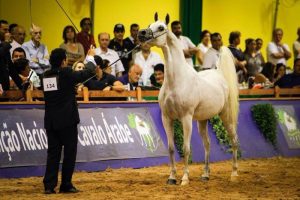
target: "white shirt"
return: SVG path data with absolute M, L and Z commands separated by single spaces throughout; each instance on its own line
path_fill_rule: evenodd
M 198 44 L 197 48 L 200 49 L 200 50 L 204 57 L 205 54 L 211 46 L 211 44 L 208 44 L 208 46 L 205 46 L 202 42 Z M 196 65 L 200 65 L 198 61 L 198 59 L 196 59 Z
M 37 88 L 41 86 L 40 78 L 39 77 L 34 70 L 31 69 L 29 74 L 30 78 L 31 79 L 29 79 L 35 88 Z
M 188 37 L 184 36 L 180 36 L 179 39 L 182 45 L 183 49 L 185 49 L 194 48 L 195 46 L 193 43 Z M 185 58 L 187 62 L 190 66 L 194 67 L 192 58 Z
M 204 58 L 202 68 L 205 69 L 215 69 L 217 68 L 220 55 L 220 51 L 218 51 L 215 49 L 211 47 L 211 49 L 210 47 L 204 56 Z
M 300 58 L 300 53 L 298 53 L 298 52 L 300 48 L 300 42 L 296 40 L 293 44 L 294 58 L 294 59 L 299 58 Z
M 277 46 L 274 42 L 270 42 L 267 47 L 267 58 L 268 62 L 270 62 L 275 65 L 279 63 L 284 63 L 282 64 L 286 65 L 286 59 L 284 58 L 275 58 L 270 55 L 273 54 L 281 52 L 284 52 L 283 48 L 279 46 Z M 287 44 L 283 44 L 283 45 L 286 49 L 286 50 L 290 51 L 289 46 Z
M 100 47 L 99 47 L 95 49 L 95 54 L 99 56 L 103 59 L 109 60 L 109 66 L 110 64 L 112 68 L 112 70 L 111 74 L 115 76 L 118 72 L 122 72 L 125 71 L 122 63 L 118 56 L 117 52 L 111 49 L 107 49 L 107 52 L 102 51 Z M 86 58 L 85 62 L 90 61 Z M 117 60 L 119 60 L 115 63 L 114 62 Z M 114 64 L 112 65 L 111 65 L 113 62 Z
M 14 39 L 10 45 L 12 46 L 10 50 L 11 58 L 12 56 L 12 54 L 15 49 L 19 47 L 21 47 L 21 46 L 18 42 L 17 43 Z
M 154 72 L 154 66 L 160 63 L 164 63 L 163 62 L 159 54 L 151 51 L 146 61 L 143 55 L 142 56 L 142 51 L 141 51 L 137 53 L 136 54 L 134 62 L 134 63 L 140 65 L 143 70 L 141 77 L 143 81 L 143 85 L 148 86 L 152 85 L 151 84 L 150 81 L 150 77 Z
M 208 50 L 211 46 L 211 44 L 208 44 L 208 47 L 203 44 L 204 43 L 199 43 L 197 47 L 197 48 L 201 49 L 200 50 L 203 54 L 204 55 Z

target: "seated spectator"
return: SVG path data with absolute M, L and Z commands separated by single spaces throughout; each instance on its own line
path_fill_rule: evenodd
M 286 73 L 286 66 L 284 64 L 280 63 L 279 62 L 276 66 L 274 77 L 274 82 L 275 82 L 285 75 Z
M 162 85 L 164 80 L 164 65 L 162 64 L 158 64 L 154 66 L 154 74 L 152 74 L 150 78 L 151 82 L 152 85 L 156 87 L 161 88 Z
M 2 96 L 4 92 L 1 84 L 0 85 L 0 96 Z
M 13 39 L 11 44 L 12 48 L 10 50 L 11 55 L 13 51 L 13 50 L 18 47 L 22 47 L 21 46 L 24 42 L 26 35 L 25 29 L 21 26 L 18 25 L 13 28 L 12 29 L 11 35 L 12 39 Z
M 203 58 L 205 54 L 211 46 L 210 41 L 210 32 L 207 30 L 203 30 L 205 31 L 202 31 L 200 39 L 201 42 L 198 44 L 197 48 L 201 49 L 200 50 L 196 57 L 197 58 L 196 61 L 196 65 L 200 65 L 200 67 L 203 63 L 203 59 L 205 58 Z
M 151 86 L 150 77 L 154 72 L 154 66 L 160 63 L 164 63 L 163 62 L 159 54 L 155 52 L 151 51 L 151 46 L 147 43 L 143 43 L 141 46 L 141 51 L 137 53 L 135 58 L 134 63 L 139 65 L 141 66 L 143 71 L 142 76 L 141 78 L 144 86 Z
M 294 69 L 293 73 L 284 75 L 284 76 L 277 81 L 276 81 L 274 85 L 277 86 L 279 86 L 281 88 L 300 88 L 300 58 L 296 58 L 294 62 Z
M 268 62 L 266 63 L 265 64 L 261 73 L 266 79 L 267 80 L 271 82 L 272 83 L 274 83 L 274 77 L 275 65 L 271 64 L 273 63 Z
M 31 40 L 27 42 L 23 43 L 22 48 L 25 50 L 26 54 L 26 58 L 30 60 L 29 66 L 40 76 L 48 69 L 50 68 L 49 57 L 47 46 L 41 43 L 42 29 L 36 25 L 32 24 L 30 31 L 31 36 Z
M 68 65 L 71 66 L 77 61 L 83 61 L 85 57 L 84 50 L 82 44 L 76 41 L 76 34 L 75 30 L 73 26 L 66 26 L 63 31 L 63 37 L 64 41 L 60 46 L 60 48 L 62 48 L 66 50 L 67 54 Z
M 18 47 L 14 49 L 12 53 L 12 63 L 14 63 L 19 59 L 26 59 L 26 55 L 25 51 L 22 47 Z M 15 65 L 12 65 L 12 67 L 18 74 L 19 77 L 23 86 L 24 86 L 24 82 L 26 78 L 25 76 L 25 78 L 21 76 L 20 77 L 20 73 L 19 71 Z M 40 79 L 39 79 L 35 81 L 36 88 L 40 87 L 36 85 L 40 85 Z M 16 88 L 16 86 L 12 81 L 11 84 L 10 82 L 11 88 Z M 32 70 L 34 78 L 36 76 L 38 75 L 33 71 Z
M 245 57 L 243 53 L 240 48 L 238 48 L 239 43 L 240 45 L 240 41 L 241 33 L 238 31 L 233 31 L 232 33 L 231 31 L 229 38 L 229 42 L 230 44 L 228 48 L 230 49 L 235 59 L 235 64 L 237 72 L 238 78 L 239 83 L 246 81 L 247 71 L 246 67 L 247 61 L 246 63 Z
M 250 38 L 246 40 L 246 48 L 244 52 L 246 63 L 246 68 L 248 73 L 248 77 L 254 77 L 259 73 L 262 71 L 264 63 L 263 64 L 263 59 L 261 56 L 261 54 L 258 54 L 256 50 L 256 42 L 254 39 Z
M 25 58 L 19 58 L 14 62 L 14 66 L 18 72 L 20 77 L 23 81 L 24 89 L 25 90 L 32 85 L 34 90 L 40 88 L 41 84 L 40 80 L 38 76 L 29 66 L 29 61 Z
M 76 61 L 72 66 L 72 70 L 75 71 L 82 71 L 85 67 L 84 63 L 81 61 Z M 80 83 L 76 85 L 77 91 L 77 92 L 81 91 L 84 86 L 84 84 Z
M 103 59 L 103 66 L 107 66 L 103 69 L 103 73 L 104 72 L 108 74 L 112 74 L 112 68 L 110 64 L 110 61 L 106 59 Z
M 84 63 L 81 61 L 76 61 L 72 66 L 72 70 L 75 71 L 80 71 L 84 69 L 85 67 Z
M 24 58 L 24 59 L 26 58 L 26 54 L 25 50 L 21 47 L 18 47 L 14 49 L 12 53 L 12 62 L 14 63 L 17 59 Z
M 105 68 L 109 67 L 107 66 L 109 65 L 104 65 L 102 60 L 100 56 L 95 55 L 94 58 L 95 62 L 97 66 L 96 71 L 96 76 L 90 80 L 86 83 L 85 82 L 85 86 L 87 86 L 89 90 L 103 90 L 105 91 L 110 90 L 123 91 L 124 89 L 124 87 L 122 83 L 116 79 L 116 77 L 110 74 L 104 72 Z
M 137 64 L 132 64 L 129 69 L 128 74 L 126 74 L 118 78 L 118 80 L 122 82 L 123 85 L 128 85 L 129 83 L 129 90 L 136 90 L 134 89 L 138 86 L 138 82 L 142 74 L 142 68 Z
M 83 18 L 80 22 L 81 32 L 79 32 L 76 36 L 76 41 L 82 44 L 82 47 L 83 45 L 85 55 L 87 55 L 87 53 L 91 46 L 92 44 L 95 48 L 96 47 L 95 40 L 94 41 L 94 36 L 90 33 L 92 25 L 91 20 L 90 18 Z
M 263 63 L 265 63 L 265 61 L 264 57 L 261 52 L 261 49 L 263 44 L 263 40 L 260 38 L 258 38 L 254 41 L 256 41 L 256 54 L 260 54 L 261 58 L 263 59 Z
M 294 59 L 299 58 L 300 58 L 300 26 L 297 31 L 298 38 L 297 39 L 293 44 Z
M 283 31 L 281 28 L 277 28 L 273 30 L 273 37 L 272 42 L 269 43 L 267 47 L 267 56 L 268 62 L 270 62 L 274 64 L 275 65 L 279 63 L 284 63 L 282 64 L 287 65 L 287 61 L 291 56 L 290 50 L 288 45 L 283 43 L 282 42 L 283 35 Z

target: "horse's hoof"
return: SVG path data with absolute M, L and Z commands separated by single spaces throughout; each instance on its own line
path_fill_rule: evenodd
M 234 181 L 233 182 L 238 180 L 238 175 L 234 175 L 236 176 L 231 176 L 230 179 L 230 181 Z
M 167 182 L 167 184 L 172 185 L 176 185 L 176 181 L 177 183 L 176 179 L 168 179 Z
M 201 180 L 204 181 L 209 181 L 209 177 L 205 176 L 201 176 Z
M 181 186 L 184 186 L 189 184 L 189 180 L 182 180 L 181 182 Z

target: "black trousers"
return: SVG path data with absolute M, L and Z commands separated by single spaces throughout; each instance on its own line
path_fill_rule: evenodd
M 77 124 L 73 126 L 58 130 L 54 130 L 48 129 L 46 131 L 48 141 L 47 162 L 45 175 L 43 181 L 45 189 L 54 189 L 57 185 L 58 180 L 59 164 L 61 157 L 62 147 L 64 147 L 64 155 L 62 167 L 62 177 L 61 188 L 67 188 L 72 187 L 72 177 L 75 165 L 77 151 L 78 133 L 77 128 Z

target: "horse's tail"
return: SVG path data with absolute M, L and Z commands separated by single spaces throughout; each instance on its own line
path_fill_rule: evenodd
M 232 54 L 230 50 L 226 47 L 222 47 L 220 57 L 219 64 L 218 68 L 221 70 L 224 77 L 227 82 L 229 90 L 229 96 L 228 105 L 229 107 L 228 112 L 230 112 L 228 116 L 230 121 L 236 126 L 237 125 L 237 121 L 239 109 L 239 104 L 238 99 L 239 97 L 238 84 L 236 72 L 233 55 Z

